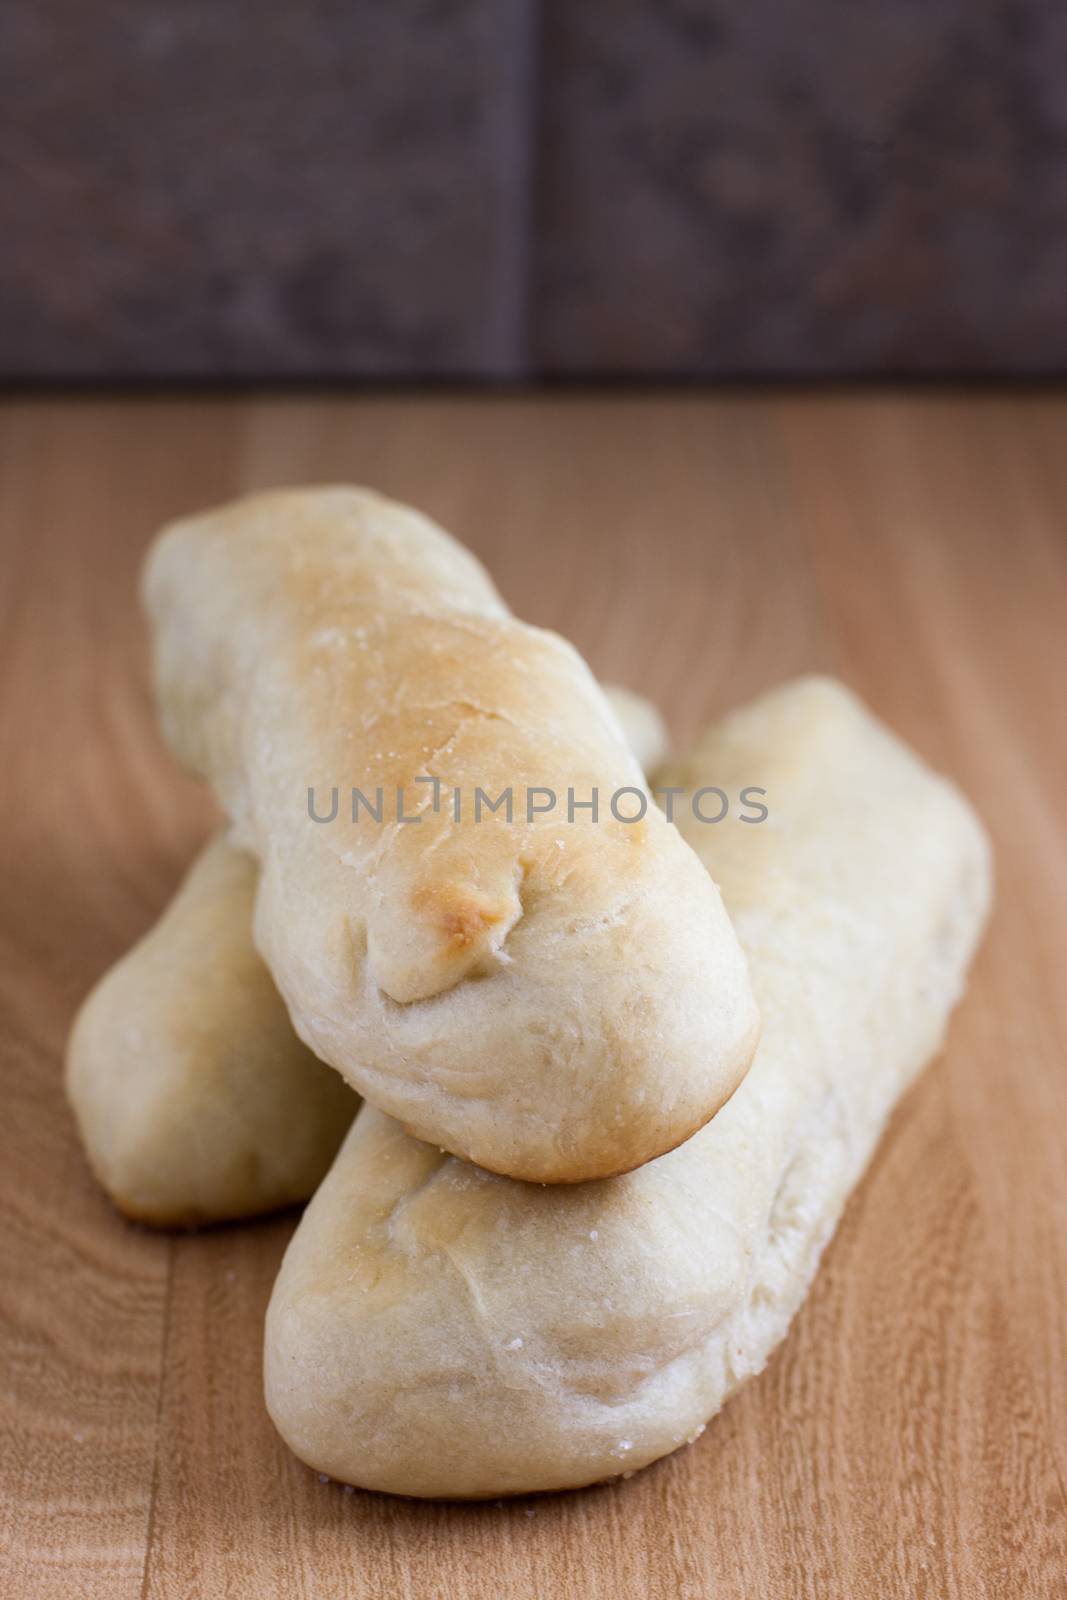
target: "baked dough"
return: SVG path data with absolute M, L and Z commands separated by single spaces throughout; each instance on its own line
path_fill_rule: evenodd
M 735 1089 L 750 1062 L 759 1027 L 743 956 L 712 881 L 654 804 L 639 822 L 618 821 L 608 806 L 623 788 L 622 814 L 641 810 L 643 778 L 605 698 L 578 654 L 561 639 L 513 620 L 475 559 L 421 515 L 360 489 L 276 491 L 176 525 L 160 537 L 146 567 L 146 599 L 154 624 L 157 681 L 166 730 L 178 754 L 213 783 L 243 845 L 261 861 L 253 934 L 303 1040 L 365 1095 L 420 1136 L 494 1170 L 537 1181 L 566 1182 L 628 1170 L 678 1144 L 711 1117 Z M 495 801 L 511 790 L 515 810 L 473 814 L 476 788 Z M 312 821 L 306 796 L 317 790 L 316 815 L 336 787 L 340 806 L 332 822 Z M 598 791 L 601 816 L 566 808 L 568 787 L 579 804 Z M 347 802 L 353 785 L 380 811 L 380 823 Z M 558 796 L 553 813 L 532 811 L 549 790 Z
M 91 1165 L 121 1212 L 143 1222 L 172 1227 L 231 1220 L 307 1199 L 321 1181 L 358 1106 L 357 1096 L 295 1037 L 287 1012 L 251 940 L 256 866 L 220 833 L 207 845 L 162 920 L 97 985 L 81 1009 L 67 1051 L 67 1089 Z M 662 720 L 654 705 L 631 691 L 607 688 L 605 692 L 638 759 L 660 762 L 666 743 Z
M 669 745 L 665 723 L 656 705 L 645 697 L 627 688 L 614 685 L 604 685 L 604 694 L 618 719 L 626 741 L 648 780 L 655 776 L 667 758 Z
M 723 720 L 665 780 L 682 786 L 765 787 L 766 823 L 703 825 L 680 803 L 677 818 L 718 880 L 747 952 L 763 1020 L 763 1039 L 746 1080 L 719 1116 L 681 1148 L 627 1176 L 567 1189 L 519 1185 L 444 1156 L 365 1107 L 290 1243 L 266 1317 L 265 1373 L 268 1410 L 293 1451 L 321 1472 L 355 1484 L 414 1496 L 477 1497 L 578 1486 L 641 1467 L 692 1439 L 740 1384 L 763 1367 L 804 1297 L 822 1251 L 898 1097 L 939 1046 L 987 912 L 991 875 L 986 837 L 967 804 L 833 681 L 806 678 Z
M 256 864 L 220 836 L 203 850 L 160 922 L 100 981 L 82 1006 L 67 1046 L 66 1086 L 90 1164 L 119 1209 L 131 1218 L 158 1225 L 188 1225 L 240 1218 L 306 1199 L 322 1179 L 359 1104 L 351 1089 L 296 1038 L 280 997 L 250 940 Z

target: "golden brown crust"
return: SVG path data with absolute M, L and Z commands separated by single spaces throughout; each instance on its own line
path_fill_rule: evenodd
M 250 939 L 255 864 L 219 835 L 203 850 L 161 921 L 100 980 L 78 1013 L 67 1049 L 66 1086 L 90 1164 L 121 1213 L 146 1225 L 177 1228 L 253 1216 L 307 1199 L 323 1176 L 357 1108 L 358 1100 L 332 1070 L 316 1059 L 294 1035 L 284 1006 Z
M 209 843 L 171 907 L 151 934 L 101 981 L 92 1003 L 96 1023 L 71 1056 L 71 1083 L 87 1141 L 87 1157 L 120 1213 L 139 1225 L 175 1231 L 240 1220 L 308 1198 L 323 1175 L 357 1103 L 300 1044 L 251 940 L 254 869 L 251 860 L 221 837 Z M 653 759 L 659 747 L 648 736 L 660 723 L 656 710 L 628 691 L 615 706 L 625 736 Z M 156 1083 L 160 1092 L 140 1118 L 131 1115 L 132 1094 L 117 1106 L 108 1104 L 108 1088 L 128 1070 Z M 321 1136 L 283 1182 L 275 1148 L 289 1141 L 293 1119 L 321 1127 Z M 267 1109 L 266 1119 L 230 1117 L 236 1085 Z M 175 1105 L 163 1090 L 168 1078 L 186 1086 Z M 141 1031 L 134 1058 L 124 1043 L 131 1028 Z M 198 1072 L 189 1071 L 189 1050 L 200 1060 Z M 219 981 L 204 982 L 206 962 Z M 249 1160 L 249 1138 L 258 1146 Z
M 675 781 L 767 785 L 768 823 L 692 830 L 747 946 L 765 1030 L 752 1070 L 724 1110 L 675 1152 L 611 1181 L 544 1188 L 491 1176 L 419 1143 L 377 1110 L 365 1107 L 290 1243 L 268 1310 L 265 1349 L 267 1407 L 288 1444 L 313 1467 L 343 1481 L 409 1495 L 476 1499 L 583 1486 L 638 1468 L 689 1441 L 745 1379 L 761 1369 L 803 1298 L 823 1248 L 897 1098 L 939 1046 L 989 905 L 989 847 L 966 802 L 883 729 L 840 684 L 802 679 L 723 720 L 676 770 Z
M 164 723 L 177 752 L 212 781 L 244 842 L 261 861 L 254 935 L 303 1039 L 366 1096 L 430 1140 L 493 1169 L 533 1181 L 580 1181 L 633 1167 L 676 1145 L 736 1088 L 752 1055 L 756 1018 L 743 957 L 714 888 L 691 851 L 655 807 L 633 824 L 606 811 L 616 789 L 643 789 L 642 776 L 600 688 L 565 641 L 512 620 L 478 563 L 425 518 L 362 490 L 275 491 L 173 527 L 159 539 L 145 573 Z M 381 821 L 353 820 L 346 800 L 352 786 L 381 803 Z M 340 799 L 331 821 L 313 822 L 304 800 L 310 786 Z M 493 799 L 511 788 L 514 813 L 472 812 L 476 789 Z M 565 813 L 568 788 L 579 802 L 597 789 L 605 814 Z M 526 808 L 538 788 L 560 797 L 552 816 Z M 462 804 L 431 804 L 433 781 Z

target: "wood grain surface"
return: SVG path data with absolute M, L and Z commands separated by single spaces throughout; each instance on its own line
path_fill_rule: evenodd
M 1067 1071 L 1067 843 L 1064 694 L 1067 683 L 1067 401 L 1054 395 L 762 394 L 723 396 L 37 399 L 0 407 L 0 916 L 1 1592 L 5 1597 L 256 1597 L 601 1600 L 1064 1596 L 1067 1592 Z M 709 717 L 780 679 L 816 666 L 839 673 L 972 795 L 996 838 L 999 896 L 994 922 L 945 1053 L 899 1110 L 785 1346 L 694 1445 L 627 1482 L 564 1496 L 464 1507 L 403 1502 L 319 1482 L 276 1438 L 261 1403 L 261 1316 L 294 1218 L 171 1238 L 123 1224 L 89 1178 L 60 1089 L 61 1051 L 74 1009 L 93 981 L 157 916 L 211 819 L 210 806 L 167 757 L 153 723 L 135 584 L 143 545 L 161 520 L 257 485 L 360 479 L 423 505 L 488 559 L 506 596 L 525 617 L 571 635 L 600 675 L 653 693 L 682 741 Z

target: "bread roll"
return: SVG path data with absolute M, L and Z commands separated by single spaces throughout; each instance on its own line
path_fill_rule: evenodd
M 251 942 L 255 863 L 218 836 L 201 854 L 162 919 L 98 984 L 79 1011 L 67 1049 L 66 1086 L 90 1164 L 119 1209 L 131 1218 L 158 1225 L 189 1225 L 244 1217 L 306 1199 L 322 1179 L 358 1106 L 358 1099 L 333 1070 L 314 1058 L 292 1031 L 284 1005 Z
M 79 1014 L 68 1050 L 67 1087 L 90 1163 L 120 1210 L 143 1222 L 172 1226 L 231 1220 L 308 1198 L 324 1175 L 359 1103 L 352 1091 L 301 1044 L 252 941 L 255 863 L 220 834 L 208 844 L 167 912 L 153 930 L 99 982 Z M 605 690 L 631 747 L 658 763 L 665 744 L 662 720 L 652 704 L 629 690 Z
M 701 825 L 682 802 L 677 817 L 717 878 L 746 949 L 763 1018 L 763 1038 L 750 1073 L 722 1113 L 682 1147 L 630 1175 L 568 1189 L 519 1185 L 444 1156 L 366 1107 L 290 1243 L 268 1310 L 265 1352 L 266 1402 L 292 1450 L 321 1472 L 361 1486 L 415 1496 L 478 1497 L 579 1486 L 643 1466 L 691 1439 L 741 1383 L 763 1367 L 801 1302 L 848 1195 L 863 1171 L 894 1102 L 940 1045 L 984 919 L 990 895 L 989 851 L 981 827 L 957 790 L 933 774 L 837 683 L 806 678 L 725 719 L 669 777 L 680 786 L 765 787 L 766 822 Z
M 575 651 L 558 637 L 513 621 L 476 560 L 424 517 L 363 490 L 326 489 L 268 493 L 173 527 L 157 541 L 145 574 L 164 724 L 177 753 L 211 781 L 261 870 L 253 933 L 303 1040 L 365 1095 L 421 1137 L 494 1170 L 546 1182 L 569 1182 L 630 1169 L 681 1142 L 712 1116 L 741 1081 L 759 1029 L 743 956 L 715 888 L 691 850 L 653 805 L 640 821 L 618 821 L 609 804 L 623 788 L 622 816 L 644 806 L 642 774 L 601 691 Z M 495 802 L 511 790 L 515 810 L 473 814 L 478 790 Z M 601 816 L 567 808 L 568 788 L 579 804 L 598 792 Z M 347 802 L 353 785 L 378 809 L 379 821 Z M 554 811 L 537 812 L 547 790 L 558 796 Z

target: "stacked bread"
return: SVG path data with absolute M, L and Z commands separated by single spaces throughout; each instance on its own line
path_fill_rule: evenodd
M 150 1222 L 196 1222 L 256 1213 L 315 1193 L 288 1250 L 267 1316 L 266 1402 L 283 1437 L 314 1468 L 350 1483 L 417 1496 L 486 1496 L 568 1487 L 631 1471 L 689 1440 L 783 1336 L 895 1100 L 938 1047 L 988 910 L 987 841 L 967 804 L 831 680 L 803 679 L 728 717 L 658 779 L 675 820 L 654 804 L 635 751 L 656 766 L 661 727 L 650 707 L 605 695 L 569 644 L 512 618 L 479 563 L 426 518 L 362 490 L 277 491 L 171 527 L 155 544 L 145 576 L 164 729 L 179 757 L 211 783 L 228 816 L 161 922 L 88 999 L 71 1037 L 67 1083 L 92 1164 L 122 1210 Z M 766 798 L 756 815 L 715 824 L 689 797 L 756 786 Z

